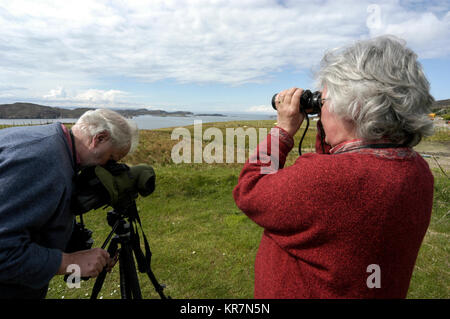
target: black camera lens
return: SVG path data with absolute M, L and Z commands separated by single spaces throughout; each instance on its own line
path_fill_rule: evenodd
M 304 112 L 308 114 L 319 114 L 322 106 L 321 93 L 320 91 L 312 92 L 309 90 L 304 90 L 300 98 L 300 107 L 299 111 L 303 113 Z M 278 94 L 279 93 L 277 93 L 273 95 L 272 100 L 272 105 L 273 109 L 277 110 L 276 103 L 276 98 Z

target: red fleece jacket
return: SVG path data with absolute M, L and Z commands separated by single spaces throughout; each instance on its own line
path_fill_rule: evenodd
M 365 144 L 360 141 L 353 141 L 337 146 L 331 150 L 331 154 L 308 153 L 300 156 L 292 166 L 283 168 L 287 155 L 293 146 L 293 140 L 285 131 L 279 129 L 279 168 L 274 174 L 261 174 L 261 166 L 268 166 L 266 157 L 275 158 L 271 152 L 271 135 L 257 147 L 262 152 L 245 164 L 233 193 L 237 206 L 250 218 L 264 229 L 255 263 L 255 298 L 405 298 L 418 252 L 429 223 L 432 208 L 433 190 L 433 177 L 427 164 L 420 155 L 409 148 L 382 149 L 360 148 Z M 372 286 L 380 283 L 380 288 Z

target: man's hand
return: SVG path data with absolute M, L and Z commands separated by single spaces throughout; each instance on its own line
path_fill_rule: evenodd
M 283 129 L 289 133 L 293 137 L 300 127 L 304 119 L 304 115 L 299 111 L 300 107 L 300 98 L 303 90 L 299 88 L 291 88 L 291 89 L 282 91 L 277 95 L 276 100 L 277 111 L 278 115 L 277 122 L 277 126 Z
M 94 249 L 84 250 L 67 254 L 68 253 L 63 253 L 62 261 L 59 269 L 57 274 L 62 275 L 68 274 L 67 267 L 72 264 L 75 264 L 79 266 L 81 271 L 81 277 L 94 277 L 98 276 L 103 269 L 107 266 L 109 271 L 114 265 L 116 259 L 111 259 L 108 252 L 106 250 L 99 248 L 92 248 Z

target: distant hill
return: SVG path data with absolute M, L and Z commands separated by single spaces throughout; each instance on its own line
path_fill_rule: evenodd
M 432 108 L 433 111 L 438 111 L 444 109 L 450 109 L 450 99 L 445 99 L 447 100 L 443 100 L 435 101 L 435 103 L 433 103 Z
M 0 104 L 0 119 L 41 119 L 78 118 L 88 110 L 92 110 L 96 108 L 79 108 L 71 109 L 56 107 L 45 106 L 31 103 L 19 102 L 11 104 Z M 142 108 L 140 109 L 119 109 L 115 111 L 129 118 L 142 115 L 165 116 L 181 116 L 179 117 L 193 116 L 194 113 L 185 111 L 181 111 L 169 112 L 161 110 L 150 110 Z M 432 111 L 437 112 L 442 111 L 447 113 L 446 109 L 450 109 L 450 99 L 436 101 L 432 106 Z M 206 115 L 211 116 L 225 116 L 221 114 L 195 114 L 198 116 Z
M 5 119 L 47 119 L 70 118 L 78 118 L 88 110 L 92 110 L 95 108 L 85 108 L 67 109 L 63 108 L 46 106 L 30 103 L 17 102 L 12 104 L 0 104 L 0 118 Z M 123 110 L 114 110 L 126 117 L 132 117 L 142 115 L 165 116 L 179 116 L 181 117 L 194 115 L 194 113 L 184 111 L 168 112 L 161 110 L 154 110 L 140 109 L 130 110 L 127 109 Z

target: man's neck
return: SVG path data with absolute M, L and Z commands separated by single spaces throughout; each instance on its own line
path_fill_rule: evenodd
M 75 157 L 74 155 L 76 165 L 79 166 L 80 164 L 79 147 L 80 143 L 81 142 L 77 141 L 77 138 L 73 130 L 70 130 L 70 131 L 62 124 L 61 124 L 65 135 L 68 140 L 69 144 L 72 154 L 75 153 Z

